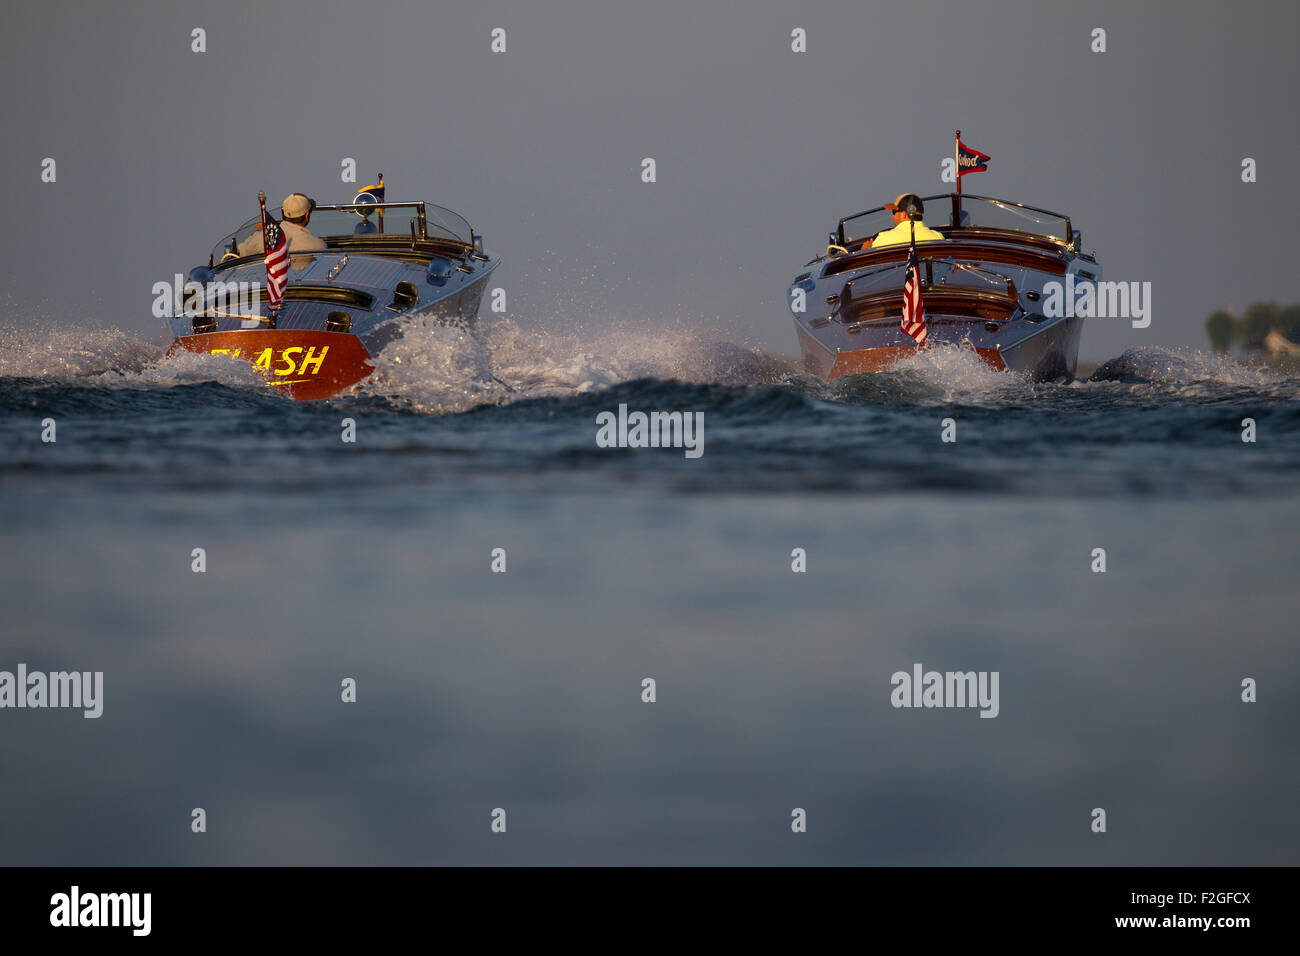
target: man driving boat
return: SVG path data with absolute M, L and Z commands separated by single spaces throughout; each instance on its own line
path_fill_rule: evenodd
M 294 193 L 286 197 L 282 206 L 282 226 L 288 245 L 288 252 L 307 252 L 323 250 L 327 247 L 324 241 L 314 235 L 307 227 L 312 212 L 316 206 L 316 201 L 301 193 Z M 264 252 L 264 247 L 260 221 L 251 235 L 239 243 L 238 250 L 240 257 Z
M 865 241 L 862 248 L 878 248 L 898 244 L 908 244 L 912 236 L 912 227 L 915 227 L 916 242 L 940 240 L 945 238 L 942 234 L 928 227 L 923 221 L 923 204 L 920 198 L 914 194 L 900 194 L 893 203 L 885 205 L 884 209 L 892 211 L 894 226 L 878 234 L 874 239 Z

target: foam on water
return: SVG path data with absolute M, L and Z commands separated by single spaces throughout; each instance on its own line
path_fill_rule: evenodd
M 807 386 L 820 396 L 834 401 L 980 405 L 1018 400 L 1032 393 L 1035 387 L 1026 376 L 997 370 L 986 364 L 970 349 L 946 343 L 938 343 L 900 361 L 886 371 L 846 377 L 827 384 L 811 378 Z
M 125 389 L 156 390 L 181 385 L 211 382 L 234 388 L 253 389 L 269 392 L 262 377 L 246 362 L 224 355 L 206 355 L 182 351 L 168 357 L 165 348 L 134 337 L 115 328 L 103 329 L 67 326 L 56 329 L 41 326 L 25 329 L 9 328 L 0 333 L 0 378 L 21 378 L 118 390 Z
M 714 339 L 681 328 L 647 329 L 632 323 L 608 323 L 590 332 L 572 324 L 566 331 L 523 327 L 507 317 L 483 322 L 473 335 L 463 327 L 427 321 L 413 323 L 373 361 L 377 371 L 351 391 L 355 397 L 378 398 L 409 411 L 440 414 L 464 411 L 483 404 L 503 404 L 522 399 L 583 394 L 637 379 L 673 380 L 694 383 L 757 384 L 777 381 L 793 372 L 793 365 L 752 348 Z M 116 330 L 66 326 L 55 329 L 40 326 L 0 332 L 0 378 L 20 378 L 111 389 L 158 389 L 205 382 L 275 394 L 246 362 L 226 356 L 179 352 L 169 356 L 164 348 Z
M 66 326 L 51 328 L 38 326 L 30 328 L 11 327 L 0 330 L 0 378 L 29 378 L 57 381 L 64 381 L 112 372 L 127 374 L 137 372 L 160 360 L 164 352 L 162 348 L 131 336 L 115 328 L 82 328 Z
M 1300 379 L 1197 349 L 1135 348 L 1102 364 L 1090 379 L 1067 386 L 1035 384 L 1022 375 L 993 370 L 968 349 L 942 343 L 902 360 L 888 371 L 847 377 L 828 384 L 801 372 L 797 362 L 681 326 L 647 328 L 639 322 L 608 320 L 590 326 L 573 319 L 531 328 L 505 317 L 482 320 L 476 332 L 432 322 L 414 323 L 375 359 L 376 373 L 352 389 L 353 398 L 376 399 L 395 409 L 437 415 L 528 399 L 582 395 L 638 380 L 738 386 L 780 385 L 820 400 L 843 403 L 1001 405 L 1033 401 L 1062 388 L 1114 394 L 1199 401 L 1248 390 L 1277 401 L 1300 397 Z M 167 357 L 163 348 L 115 329 L 60 326 L 0 330 L 0 378 L 20 378 L 111 389 L 159 389 L 205 382 L 279 397 L 247 363 L 233 358 L 182 352 Z
M 638 379 L 674 380 L 691 383 L 756 384 L 778 381 L 792 371 L 790 364 L 755 349 L 711 339 L 680 329 L 646 329 L 615 321 L 589 333 L 581 329 L 525 329 L 509 318 L 484 321 L 473 335 L 463 328 L 427 322 L 410 325 L 401 339 L 386 348 L 375 360 L 376 374 L 356 386 L 355 393 L 397 401 L 408 410 L 432 413 L 451 413 L 484 404 L 502 404 L 521 399 L 579 395 Z
M 224 385 L 231 388 L 253 390 L 283 397 L 281 390 L 267 387 L 266 379 L 247 362 L 231 356 L 202 354 L 179 350 L 174 355 L 161 355 L 155 362 L 137 370 L 111 370 L 92 377 L 93 384 L 107 388 L 122 389 L 163 389 L 175 386 L 208 382 Z
M 1119 382 L 1129 384 L 1156 384 L 1186 386 L 1218 385 L 1269 391 L 1289 389 L 1295 395 L 1295 380 L 1262 365 L 1244 364 L 1227 356 L 1190 349 L 1151 347 L 1127 350 L 1121 355 L 1102 363 L 1090 378 L 1090 382 Z

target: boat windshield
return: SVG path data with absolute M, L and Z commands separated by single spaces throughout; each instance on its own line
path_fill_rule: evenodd
M 344 205 L 318 206 L 313 210 L 307 227 L 311 233 L 322 239 L 368 235 L 410 238 L 413 222 L 416 234 L 423 238 L 445 240 L 471 246 L 474 240 L 471 226 L 464 218 L 449 210 L 426 202 L 372 204 L 360 206 L 349 204 Z M 232 249 L 232 244 L 242 243 L 260 229 L 260 216 L 247 220 L 232 233 L 225 236 L 213 247 L 213 258 L 218 261 Z M 282 209 L 268 209 L 268 213 L 281 219 Z
M 924 206 L 924 221 L 929 226 L 946 231 L 955 225 L 964 229 L 990 229 L 1021 232 L 1052 238 L 1069 244 L 1072 234 L 1070 220 L 1065 216 L 1022 204 L 974 195 L 939 194 L 921 198 Z M 882 207 L 840 220 L 841 245 L 870 238 L 893 226 L 892 213 Z

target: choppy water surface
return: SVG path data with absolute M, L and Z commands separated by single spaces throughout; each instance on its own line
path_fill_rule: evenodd
M 605 331 L 601 336 L 526 334 L 509 322 L 490 327 L 481 344 L 454 329 L 428 329 L 384 354 L 381 372 L 351 395 L 328 403 L 295 403 L 273 393 L 238 360 L 192 355 L 163 359 L 160 349 L 114 333 L 15 336 L 0 356 L 3 475 L 22 489 L 24 475 L 43 489 L 93 473 L 98 489 L 124 486 L 251 493 L 261 489 L 372 499 L 382 489 L 399 508 L 419 503 L 431 481 L 461 493 L 492 488 L 523 494 L 560 490 L 606 491 L 631 485 L 654 491 L 919 491 L 1047 496 L 1272 494 L 1293 489 L 1300 448 L 1300 380 L 1204 354 L 1149 350 L 1126 353 L 1101 367 L 1105 380 L 1046 386 L 987 369 L 964 350 L 938 350 L 894 371 L 824 384 L 761 352 L 684 334 Z M 705 454 L 696 461 L 666 450 L 613 452 L 595 447 L 595 414 L 623 403 L 633 409 L 705 411 Z M 39 420 L 54 416 L 60 430 L 56 445 L 41 444 Z M 359 422 L 355 446 L 339 440 L 344 416 Z M 1242 418 L 1255 418 L 1259 441 L 1242 443 Z M 941 421 L 953 417 L 957 443 L 940 442 Z
M 385 354 L 379 375 L 333 403 L 295 404 L 268 390 L 237 361 L 189 355 L 167 360 L 156 347 L 114 332 L 0 335 L 1 668 L 104 670 L 105 715 L 0 710 L 0 858 L 7 862 L 425 863 L 429 862 L 1298 863 L 1296 585 L 1300 562 L 1300 380 L 1202 354 L 1143 350 L 1115 357 L 1092 382 L 1042 386 L 986 369 L 963 351 L 935 350 L 892 372 L 824 384 L 761 352 L 684 333 L 545 334 L 497 321 L 476 341 L 452 329 L 424 329 Z M 890 674 L 919 662 L 930 669 L 1000 671 L 1000 715 L 890 707 Z M 705 412 L 704 451 L 598 449 L 595 416 L 618 407 Z M 209 833 L 189 833 L 191 807 L 209 811 Z M 338 701 L 342 676 L 358 679 L 357 704 Z M 791 808 L 808 809 L 808 833 L 790 834 Z M 489 832 L 492 808 L 508 809 L 508 834 Z M 1259 681 L 1259 703 L 1240 702 L 1242 678 Z M 1108 810 L 1108 833 L 1090 833 L 1091 809 Z M 489 572 L 492 548 L 507 549 L 507 574 Z M 1089 572 L 1095 547 L 1107 548 L 1107 573 Z M 208 572 L 191 573 L 192 548 L 207 550 Z M 807 551 L 808 573 L 790 572 L 792 549 Z M 657 703 L 640 702 L 645 676 L 658 681 Z M 356 420 L 357 443 L 340 441 L 341 419 Z M 57 443 L 40 442 L 44 418 L 56 420 Z M 1242 443 L 1242 419 L 1254 418 L 1258 441 Z M 956 443 L 939 441 L 944 418 L 956 422 Z

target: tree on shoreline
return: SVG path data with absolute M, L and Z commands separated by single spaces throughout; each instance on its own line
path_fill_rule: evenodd
M 1216 311 L 1207 318 L 1205 326 L 1211 345 L 1217 352 L 1226 353 L 1234 343 L 1249 351 L 1259 351 L 1265 349 L 1267 336 L 1275 331 L 1293 342 L 1300 342 L 1300 303 L 1282 307 L 1275 302 L 1257 302 L 1251 304 L 1238 319 L 1223 310 Z
M 1235 332 L 1235 320 L 1232 315 L 1223 310 L 1218 310 L 1206 319 L 1206 329 L 1211 345 L 1216 352 L 1223 354 L 1228 352 L 1233 340 Z

